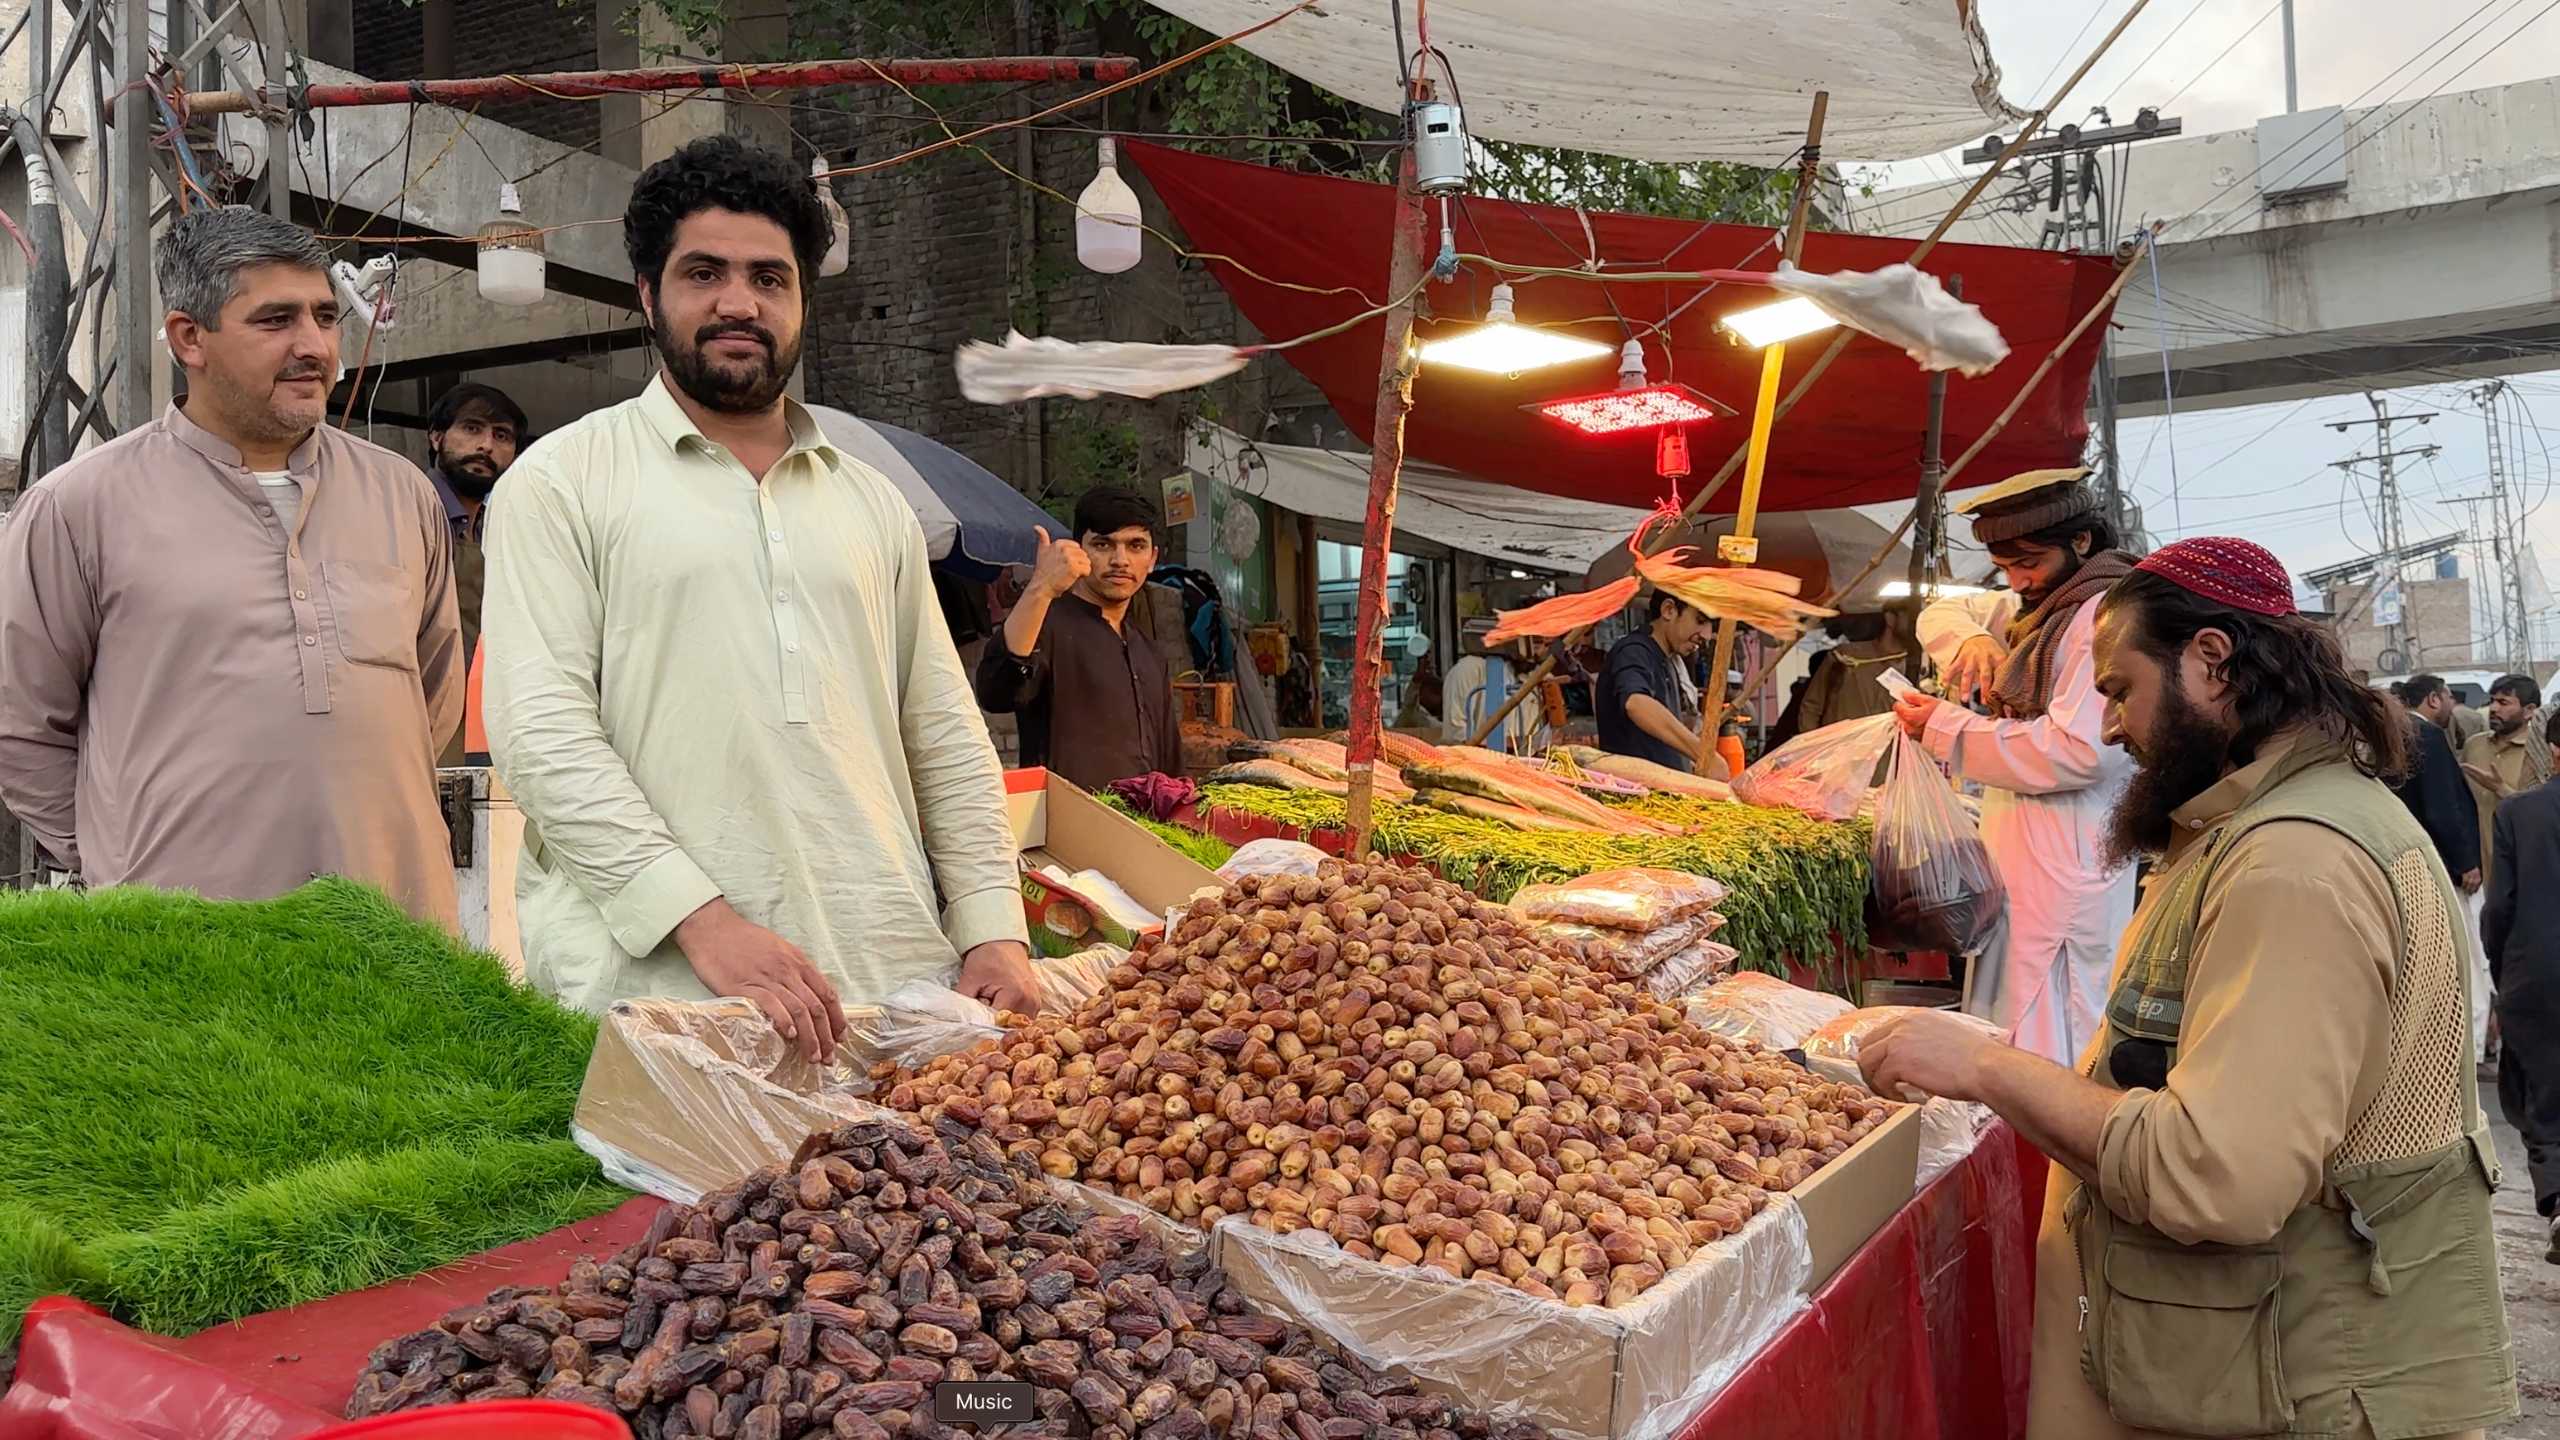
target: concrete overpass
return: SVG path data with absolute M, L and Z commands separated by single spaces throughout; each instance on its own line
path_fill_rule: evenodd
M 2157 300 L 2148 274 L 2137 276 L 2120 301 L 2112 337 L 2124 415 L 2161 413 L 2163 346 L 2179 411 L 2542 370 L 2560 363 L 2560 79 L 2546 79 L 2360 110 L 2316 112 L 2264 121 L 2255 129 L 2133 144 L 2118 209 L 2130 223 L 2165 218 Z M 1945 184 L 1889 190 L 1851 206 L 1852 227 L 1871 233 L 1923 235 L 1961 190 Z M 2041 210 L 2022 217 L 1977 214 L 1956 226 L 1953 239 L 2018 245 L 2041 224 Z

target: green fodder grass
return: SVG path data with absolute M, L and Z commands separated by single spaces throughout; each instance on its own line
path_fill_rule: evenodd
M 227 904 L 142 891 L 0 897 L 0 1198 L 0 1342 L 13 1335 L 26 1300 L 65 1289 L 158 1331 L 179 1332 L 403 1275 L 595 1214 L 625 1198 L 566 1137 L 596 1024 L 510 982 L 495 958 L 467 950 L 356 884 L 326 880 L 275 901 Z

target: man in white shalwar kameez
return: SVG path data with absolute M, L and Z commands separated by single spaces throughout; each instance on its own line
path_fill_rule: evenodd
M 2008 591 L 1935 600 L 1919 615 L 1918 637 L 1943 677 L 1946 702 L 1915 694 L 1896 707 L 1905 727 L 1960 780 L 1984 785 L 1981 834 L 2009 896 L 2005 922 L 1973 964 L 1965 1009 L 2011 1031 L 2016 1045 L 2068 1066 L 2101 1025 L 2115 948 L 2136 904 L 2136 872 L 2107 864 L 2104 841 L 2110 812 L 2133 769 L 2129 756 L 2101 739 L 2103 698 L 2095 688 L 2092 643 L 2099 598 L 2132 566 L 2082 469 L 2021 474 L 1957 505 L 2010 582 Z M 1961 702 L 1977 699 L 1992 713 L 1976 715 Z

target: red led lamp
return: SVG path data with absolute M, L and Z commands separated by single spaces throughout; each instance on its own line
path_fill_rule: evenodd
M 1706 422 L 1738 413 L 1689 386 L 1678 382 L 1665 382 L 1536 403 L 1523 408 L 1588 435 L 1604 435 Z

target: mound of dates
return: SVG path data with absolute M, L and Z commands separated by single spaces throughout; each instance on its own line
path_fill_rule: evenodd
M 992 1140 L 948 1126 L 940 1138 L 902 1123 L 862 1122 L 810 1137 L 793 1161 L 690 1206 L 664 1209 L 641 1240 L 606 1261 L 581 1261 L 557 1289 L 507 1289 L 375 1349 L 346 1410 L 350 1419 L 439 1404 L 540 1396 L 623 1414 L 640 1440 L 954 1440 L 976 1433 L 1133 1440 L 1533 1440 L 1536 1426 L 1496 1425 L 1330 1351 L 1307 1332 L 1252 1311 L 1200 1251 L 1173 1260 L 1139 1217 L 1095 1218 L 1008 1165 Z M 962 1430 L 934 1419 L 934 1387 L 962 1381 L 1023 1381 L 1035 1387 L 1037 1421 Z
M 1139 951 L 1073 1014 L 1037 1017 L 988 1045 L 937 1060 L 911 1075 L 878 1071 L 889 1107 L 985 1130 L 1009 1155 L 1204 1228 L 1231 1214 L 1273 1231 L 1319 1233 L 1356 1258 L 1496 1283 L 1569 1306 L 1626 1304 L 1844 1152 L 1891 1113 L 1864 1088 L 1825 1081 L 1779 1055 L 1727 1041 L 1689 1022 L 1682 1010 L 1529 928 L 1517 914 L 1406 866 L 1329 862 L 1315 875 L 1252 878 L 1195 901 L 1164 942 Z

